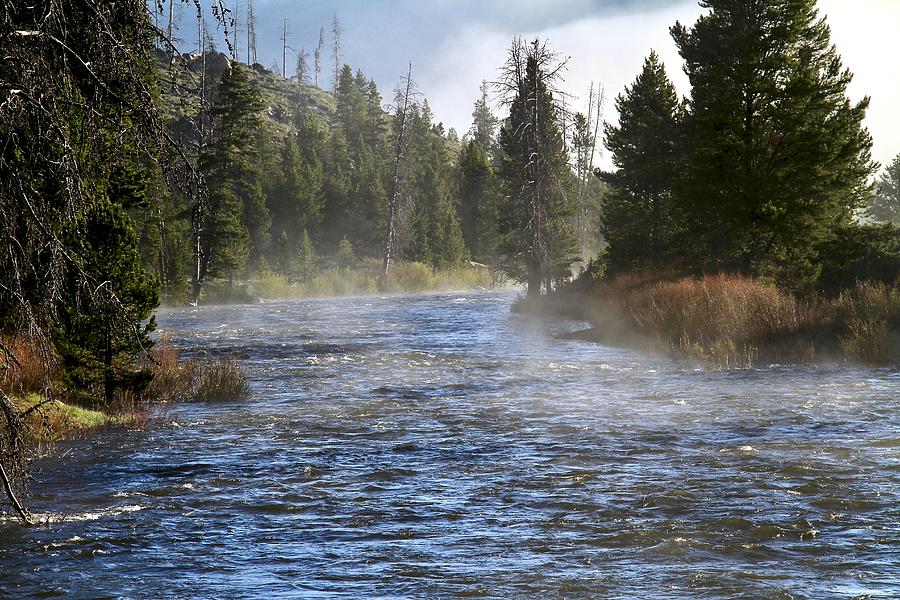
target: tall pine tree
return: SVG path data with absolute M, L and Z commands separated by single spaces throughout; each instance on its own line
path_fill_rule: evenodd
M 261 113 L 263 104 L 259 90 L 249 82 L 245 68 L 236 62 L 232 62 L 222 75 L 218 88 L 215 102 L 210 110 L 213 127 L 213 141 L 202 149 L 200 163 L 209 191 L 210 216 L 203 238 L 204 252 L 210 273 L 232 280 L 241 274 L 248 258 L 259 259 L 265 251 L 268 243 L 270 219 L 261 182 L 261 151 L 263 131 Z
M 871 190 L 867 181 L 874 169 L 870 158 L 871 138 L 862 125 L 869 99 L 851 105 L 845 92 L 853 76 L 842 67 L 825 20 L 819 17 L 813 0 L 703 0 L 702 5 L 710 10 L 689 29 L 678 23 L 671 29 L 692 87 L 687 122 L 689 150 L 684 197 L 696 235 L 687 249 L 696 263 L 710 269 L 728 269 L 771 277 L 790 287 L 810 286 L 821 270 L 816 249 L 837 228 L 850 222 L 855 211 L 867 203 Z
M 676 180 L 680 173 L 680 159 L 682 151 L 680 140 L 681 107 L 676 92 L 655 52 L 651 52 L 635 82 L 616 98 L 615 104 L 619 115 L 619 126 L 607 124 L 605 128 L 606 144 L 617 170 L 602 176 L 611 186 L 605 201 L 602 231 L 608 245 L 607 252 L 610 269 L 614 272 L 657 267 L 670 264 L 673 258 L 672 245 L 675 239 L 679 222 L 673 200 Z

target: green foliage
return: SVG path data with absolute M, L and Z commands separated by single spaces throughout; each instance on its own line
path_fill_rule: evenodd
M 356 256 L 351 242 L 345 237 L 341 239 L 339 246 L 338 258 L 337 258 L 339 267 L 343 269 L 349 269 L 355 266 L 356 262 Z
M 380 252 L 383 241 L 383 233 L 386 221 L 387 194 L 382 183 L 382 174 L 373 152 L 360 140 L 358 154 L 355 163 L 355 181 L 349 195 L 350 212 L 348 226 L 348 234 L 361 254 L 375 257 Z
M 152 374 L 136 367 L 136 355 L 152 346 L 149 334 L 156 326 L 151 314 L 158 304 L 157 281 L 147 276 L 141 267 L 136 234 L 128 217 L 120 207 L 108 202 L 100 202 L 88 212 L 76 230 L 69 232 L 70 244 L 78 250 L 83 262 L 78 266 L 101 286 L 110 286 L 115 292 L 115 297 L 100 295 L 94 290 L 79 287 L 74 276 L 64 311 L 61 315 L 54 341 L 62 361 L 64 384 L 72 395 L 87 402 L 94 403 L 93 392 L 99 389 L 108 404 L 118 389 L 137 391 L 146 386 Z
M 209 204 L 211 212 L 204 235 L 204 240 L 208 257 L 207 270 L 208 276 L 225 278 L 231 281 L 243 274 L 247 264 L 249 254 L 250 236 L 241 219 L 243 204 L 235 193 L 225 185 L 210 189 Z
M 603 234 L 608 244 L 607 259 L 612 273 L 619 273 L 634 269 L 656 268 L 671 263 L 676 257 L 672 256 L 673 242 L 684 224 L 679 221 L 674 199 L 676 182 L 681 170 L 681 107 L 676 92 L 655 52 L 651 52 L 635 82 L 616 98 L 615 106 L 619 114 L 619 127 L 606 124 L 606 147 L 610 150 L 617 171 L 603 175 L 611 187 L 604 203 Z
M 869 207 L 869 212 L 874 219 L 883 222 L 888 222 L 900 225 L 900 156 L 899 154 L 885 170 L 879 179 L 877 191 Z
M 465 244 L 476 261 L 493 264 L 496 260 L 498 208 L 500 201 L 500 184 L 489 162 L 488 156 L 484 149 L 475 138 L 464 145 L 459 158 L 456 181 L 456 200 L 460 217 L 460 226 Z
M 294 271 L 297 280 L 301 282 L 305 282 L 310 280 L 318 274 L 317 259 L 315 251 L 307 231 L 304 228 L 298 245 L 296 267 Z
M 241 274 L 249 258 L 255 262 L 262 256 L 268 245 L 270 218 L 261 184 L 261 156 L 263 144 L 260 112 L 264 107 L 259 91 L 249 83 L 245 67 L 233 62 L 223 74 L 218 87 L 215 102 L 209 110 L 213 126 L 213 141 L 202 149 L 200 162 L 209 190 L 209 209 L 208 224 L 203 236 L 204 254 L 209 262 L 207 269 L 210 275 L 231 279 Z
M 318 225 L 325 199 L 323 190 L 324 180 L 324 171 L 319 155 L 322 139 L 317 124 L 310 119 L 305 119 L 296 135 L 288 135 L 283 142 L 280 165 L 275 183 L 267 193 L 267 206 L 272 215 L 271 237 L 275 240 L 275 251 L 283 273 L 290 273 L 292 266 L 294 249 L 298 247 L 303 232 Z
M 499 121 L 490 109 L 488 95 L 488 82 L 483 81 L 480 88 L 481 94 L 475 104 L 472 115 L 473 123 L 469 133 L 470 141 L 478 145 L 488 157 L 496 157 L 498 152 L 496 136 Z
M 851 224 L 835 231 L 833 236 L 819 247 L 819 253 L 823 268 L 817 287 L 828 294 L 837 294 L 840 290 L 851 288 L 859 281 L 867 281 L 878 282 L 889 285 L 894 284 L 900 277 L 900 227 L 892 224 L 870 225 Z
M 818 17 L 814 0 L 705 0 L 704 6 L 711 9 L 689 29 L 679 24 L 671 29 L 692 87 L 686 122 L 688 149 L 685 185 L 681 195 L 691 228 L 679 250 L 693 265 L 712 270 L 732 270 L 770 277 L 791 288 L 809 287 L 822 268 L 815 251 L 835 227 L 848 225 L 855 211 L 868 203 L 871 191 L 868 179 L 874 168 L 869 156 L 872 140 L 862 124 L 869 99 L 851 105 L 845 93 L 853 75 L 843 69 L 824 20 Z

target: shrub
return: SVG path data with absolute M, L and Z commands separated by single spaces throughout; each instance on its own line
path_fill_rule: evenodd
M 269 272 L 258 276 L 250 282 L 250 294 L 255 297 L 270 299 L 281 299 L 297 297 L 297 290 L 289 284 L 287 278 L 283 276 Z
M 382 282 L 382 291 L 398 293 L 412 293 L 435 289 L 435 280 L 433 268 L 421 262 L 398 262 L 393 264 L 385 281 Z
M 201 401 L 231 401 L 248 399 L 250 395 L 249 383 L 244 370 L 240 363 L 232 358 L 221 358 L 213 360 L 199 360 L 196 364 L 193 399 Z
M 10 395 L 24 396 L 28 394 L 42 392 L 57 375 L 57 365 L 55 357 L 48 350 L 43 351 L 36 342 L 28 339 L 24 336 L 10 336 L 0 339 L 0 389 Z M 1 348 L 6 349 L 12 356 L 7 355 Z
M 856 285 L 853 289 L 844 291 L 836 298 L 826 304 L 825 311 L 831 321 L 836 332 L 841 353 L 844 358 L 870 364 L 882 365 L 887 364 L 900 364 L 900 288 L 879 283 L 863 282 Z
M 194 383 L 196 368 L 196 361 L 181 359 L 180 354 L 176 348 L 172 345 L 170 335 L 166 332 L 161 332 L 158 340 L 153 348 L 144 359 L 144 363 L 153 373 L 153 377 L 146 391 L 148 401 L 157 402 L 175 402 L 190 399 L 194 392 Z
M 594 323 L 597 337 L 609 342 L 663 350 L 674 355 L 695 357 L 717 367 L 747 366 L 761 360 L 784 362 L 807 362 L 829 354 L 848 360 L 880 365 L 900 364 L 900 287 L 864 281 L 832 298 L 816 297 L 800 298 L 769 283 L 741 276 L 720 274 L 710 276 L 654 282 L 649 275 L 623 275 L 598 284 L 576 311 L 565 308 Z
M 171 342 L 169 333 L 163 332 L 155 346 L 144 359 L 154 376 L 146 392 L 145 401 L 163 403 L 197 400 L 204 401 L 230 401 L 246 399 L 250 395 L 248 379 L 242 365 L 232 357 L 195 357 L 183 358 Z

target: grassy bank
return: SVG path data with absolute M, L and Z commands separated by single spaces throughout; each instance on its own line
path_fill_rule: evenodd
M 680 358 L 699 359 L 711 366 L 725 368 L 758 364 L 810 362 L 835 359 L 879 366 L 900 366 L 900 287 L 874 283 L 861 283 L 833 297 L 799 297 L 765 282 L 734 275 L 714 275 L 705 277 L 664 280 L 647 276 L 622 276 L 598 283 L 585 289 L 570 289 L 521 308 L 530 311 L 547 311 L 589 321 L 593 328 L 576 336 L 609 344 L 635 347 Z
M 57 399 L 48 400 L 39 394 L 30 394 L 25 397 L 14 397 L 13 401 L 20 414 L 24 416 L 27 438 L 34 442 L 55 441 L 80 437 L 88 432 L 107 427 L 141 425 L 145 420 L 144 414 L 124 413 L 112 414 L 99 410 L 87 408 L 72 404 L 68 404 Z
M 380 294 L 393 294 L 482 289 L 492 288 L 497 284 L 489 268 L 469 264 L 455 268 L 436 270 L 425 264 L 416 262 L 398 262 L 393 265 L 386 280 L 381 278 L 381 264 L 379 260 L 367 259 L 354 268 L 336 267 L 325 269 L 304 281 L 292 281 L 281 275 L 273 273 L 258 275 L 246 281 L 230 283 L 216 280 L 206 282 L 201 301 L 207 303 L 221 303 L 252 302 L 261 299 L 295 299 Z M 178 303 L 178 298 L 167 298 L 169 303 Z
M 151 370 L 153 377 L 148 386 L 140 390 L 119 390 L 111 403 L 84 401 L 86 397 L 102 398 L 99 389 L 93 394 L 69 394 L 62 383 L 59 364 L 54 356 L 38 352 L 20 340 L 16 342 L 5 341 L 15 354 L 17 362 L 1 365 L 0 388 L 11 400 L 24 425 L 25 438 L 32 443 L 49 442 L 80 437 L 91 431 L 111 427 L 142 428 L 169 403 L 192 401 L 225 401 L 242 400 L 249 397 L 249 383 L 241 363 L 232 356 L 202 357 L 183 357 L 170 341 L 168 334 L 162 333 L 153 347 L 139 359 L 139 367 Z

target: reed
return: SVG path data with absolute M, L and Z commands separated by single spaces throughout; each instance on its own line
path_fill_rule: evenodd
M 600 339 L 639 346 L 679 357 L 698 358 L 710 365 L 725 368 L 746 366 L 760 362 L 810 362 L 827 357 L 876 365 L 900 365 L 900 288 L 879 283 L 862 282 L 834 297 L 799 297 L 768 282 L 731 274 L 718 274 L 696 278 L 688 277 L 661 281 L 648 275 L 625 275 L 597 284 L 579 303 L 578 314 L 591 321 Z
M 177 348 L 172 344 L 170 336 L 167 332 L 161 332 L 159 339 L 145 359 L 145 363 L 152 371 L 154 376 L 145 392 L 144 400 L 155 404 L 188 401 L 234 401 L 247 399 L 250 395 L 248 378 L 244 369 L 240 362 L 232 356 L 218 357 L 182 357 Z

